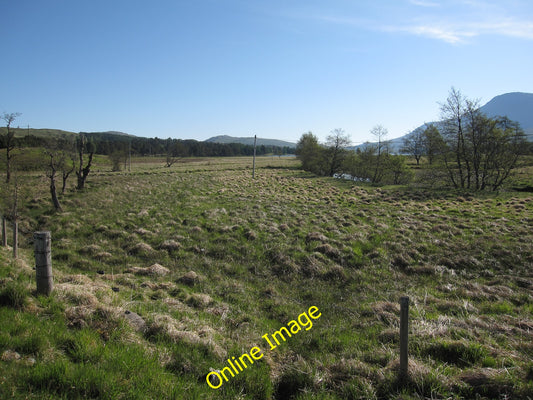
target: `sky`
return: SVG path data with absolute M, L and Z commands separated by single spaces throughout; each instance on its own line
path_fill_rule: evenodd
M 484 104 L 497 95 L 509 92 L 533 92 L 533 3 L 529 0 L 262 0 L 16 0 L 0 0 L 0 39 L 2 54 L 0 65 L 0 113 L 21 112 L 13 126 L 58 129 L 77 132 L 120 131 L 139 136 L 204 140 L 217 135 L 254 136 L 297 142 L 303 133 L 311 131 L 323 142 L 333 129 L 343 129 L 355 145 L 372 139 L 370 129 L 379 124 L 386 128 L 391 139 L 405 134 L 420 125 L 440 118 L 439 102 L 444 102 L 452 86 Z

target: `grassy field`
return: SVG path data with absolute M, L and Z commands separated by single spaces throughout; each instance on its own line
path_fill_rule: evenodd
M 62 197 L 63 213 L 52 212 L 45 178 L 37 174 L 18 176 L 25 202 L 21 220 L 21 257 L 13 261 L 9 249 L 0 248 L 0 398 L 209 399 L 533 399 L 533 198 L 531 193 L 514 192 L 470 195 L 403 187 L 377 188 L 329 178 L 318 178 L 298 169 L 298 161 L 291 158 L 265 157 L 257 160 L 256 178 L 252 181 L 251 158 L 189 160 L 164 169 L 161 163 L 134 163 L 131 172 L 110 173 L 107 165 L 96 166 L 83 193 L 70 191 Z M 36 296 L 31 237 L 35 230 L 51 230 L 55 289 L 51 297 Z M 399 353 L 399 297 L 410 296 L 410 378 L 402 384 L 397 380 Z M 262 350 L 262 357 L 232 377 L 226 368 L 227 381 L 215 390 L 205 380 L 211 370 L 221 370 L 256 346 Z M 292 332 L 272 350 L 263 337 L 288 326 Z M 300 316 L 316 306 L 321 317 L 314 319 Z

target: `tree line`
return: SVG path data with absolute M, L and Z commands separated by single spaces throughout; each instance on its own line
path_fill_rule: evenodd
M 328 136 L 325 144 L 320 144 L 316 136 L 310 132 L 304 133 L 297 144 L 296 153 L 302 163 L 302 169 L 324 176 L 338 176 L 368 182 L 382 184 L 402 184 L 410 182 L 414 177 L 414 169 L 409 167 L 407 163 L 409 157 L 413 157 L 419 170 L 424 163 L 422 172 L 418 174 L 420 179 L 429 184 L 447 185 L 460 190 L 498 190 L 509 177 L 511 172 L 516 166 L 520 155 L 527 154 L 529 147 L 524 134 L 518 123 L 510 120 L 506 117 L 489 117 L 480 111 L 479 102 L 463 96 L 460 91 L 452 88 L 447 99 L 440 107 L 442 119 L 438 123 L 425 126 L 414 131 L 404 139 L 400 154 L 391 154 L 389 143 L 386 139 L 387 130 L 379 124 L 370 131 L 376 141 L 359 147 L 354 151 L 346 149 L 350 144 L 350 137 L 341 129 L 336 129 Z
M 320 144 L 317 137 L 311 132 L 304 133 L 297 144 L 296 154 L 302 163 L 302 168 L 315 174 L 322 176 L 340 177 L 357 181 L 388 184 L 397 184 L 406 183 L 412 178 L 412 173 L 406 162 L 406 156 L 392 154 L 389 149 L 389 143 L 386 139 L 387 131 L 384 127 L 378 125 L 372 129 L 372 133 L 377 139 L 377 143 L 367 143 L 353 151 L 346 148 L 350 145 L 350 137 L 341 129 L 334 129 L 328 137 L 325 144 Z
M 77 136 L 84 136 L 94 145 L 96 154 L 103 155 L 110 155 L 114 153 L 126 151 L 138 156 L 163 156 L 171 152 L 177 152 L 184 157 L 214 157 L 237 156 L 253 156 L 253 146 L 239 143 L 222 143 L 198 141 L 192 139 L 152 138 L 136 137 L 105 132 L 80 132 Z M 64 140 L 53 136 L 47 137 L 42 137 L 30 134 L 14 136 L 15 132 L 26 131 L 19 128 L 13 129 L 9 125 L 7 134 L 0 135 L 0 149 L 5 149 L 8 145 L 19 148 L 36 147 L 48 147 L 58 140 Z M 294 154 L 294 149 L 288 146 L 258 145 L 256 149 L 256 155 L 265 155 L 270 154 L 279 155 Z M 71 146 L 75 146 L 75 136 L 70 141 Z M 10 114 L 13 118 L 10 125 L 19 114 Z

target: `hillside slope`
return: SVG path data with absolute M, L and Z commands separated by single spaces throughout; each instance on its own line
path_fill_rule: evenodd
M 490 117 L 502 116 L 506 116 L 511 120 L 519 122 L 521 126 L 524 130 L 529 130 L 533 129 L 533 93 L 526 93 L 517 92 L 513 93 L 509 93 L 496 96 L 479 109 Z

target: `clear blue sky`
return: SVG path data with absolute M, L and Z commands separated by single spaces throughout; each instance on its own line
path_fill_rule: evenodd
M 483 104 L 496 95 L 514 91 L 533 92 L 533 2 L 529 0 L 372 0 L 149 0 L 0 0 L 0 31 L 2 60 L 0 64 L 0 112 L 22 112 L 14 126 L 82 131 L 117 130 L 141 136 L 205 139 L 215 135 L 252 136 L 297 141 L 303 132 L 312 131 L 322 140 L 335 128 L 343 128 L 355 143 L 371 140 L 370 129 L 379 123 L 389 130 L 389 138 L 401 136 L 422 123 L 439 119 L 439 103 L 445 100 L 452 85 L 471 98 L 479 98 Z

